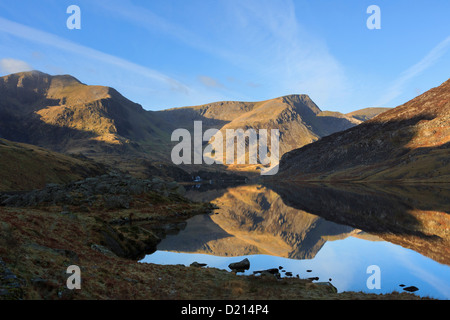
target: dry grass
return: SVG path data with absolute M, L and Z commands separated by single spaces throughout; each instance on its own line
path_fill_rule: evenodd
M 80 159 L 27 144 L 18 143 L 0 139 L 0 191 L 12 191 L 36 189 L 44 187 L 48 183 L 64 183 L 103 173 L 104 169 L 99 165 L 91 161 Z
M 241 276 L 219 269 L 187 267 L 176 265 L 169 266 L 141 263 L 114 255 L 105 255 L 91 248 L 92 243 L 101 244 L 102 236 L 99 232 L 101 225 L 110 219 L 128 215 L 130 210 L 120 211 L 94 210 L 90 212 L 79 212 L 74 209 L 70 215 L 60 214 L 60 207 L 30 209 L 10 208 L 0 208 L 0 215 L 3 239 L 0 245 L 0 255 L 10 268 L 25 284 L 24 288 L 25 299 L 179 299 L 187 300 L 200 299 L 281 299 L 293 300 L 302 299 L 419 299 L 412 294 L 370 295 L 359 293 L 336 293 L 329 287 L 312 283 L 308 280 L 293 278 L 279 280 L 273 277 L 263 276 Z M 184 219 L 205 209 L 197 204 L 178 203 L 166 201 L 156 205 L 132 209 L 137 219 L 152 217 L 153 225 L 147 226 L 150 230 L 158 225 L 179 219 Z M 66 268 L 73 263 L 81 268 L 82 289 L 71 291 L 66 288 Z M 123 232 L 124 237 L 131 237 L 132 233 Z M 186 212 L 181 218 L 177 216 L 177 212 Z M 138 229 L 145 225 L 137 224 L 132 226 Z

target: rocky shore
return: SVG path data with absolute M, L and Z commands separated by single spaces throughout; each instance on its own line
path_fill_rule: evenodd
M 176 182 L 167 182 L 158 178 L 148 179 L 141 179 L 135 178 L 130 175 L 117 172 L 111 172 L 111 173 L 78 181 L 63 185 L 59 184 L 47 184 L 43 189 L 26 192 L 12 192 L 0 194 L 0 205 L 14 207 L 26 207 L 42 205 L 59 205 L 92 206 L 100 197 L 106 209 L 128 209 L 132 200 L 132 196 L 138 195 L 152 191 L 167 197 L 171 194 L 184 195 L 184 188 Z
M 138 262 L 143 256 L 156 250 L 156 246 L 166 235 L 183 229 L 187 219 L 195 215 L 210 213 L 214 207 L 210 204 L 193 202 L 183 197 L 184 189 L 176 183 L 163 181 L 159 179 L 138 179 L 122 173 L 112 173 L 63 185 L 51 184 L 42 189 L 27 192 L 5 193 L 0 196 L 0 300 L 25 299 L 174 299 L 420 299 L 416 296 L 408 293 L 394 293 L 390 295 L 369 295 L 361 293 L 337 293 L 334 287 L 295 277 L 277 277 L 275 273 L 262 270 L 261 274 L 241 276 L 236 273 L 203 266 L 159 265 Z M 67 268 L 73 265 L 80 267 L 82 281 L 80 290 L 69 290 L 66 285 L 68 277 Z M 234 265 L 238 269 L 246 269 L 249 261 L 241 261 Z

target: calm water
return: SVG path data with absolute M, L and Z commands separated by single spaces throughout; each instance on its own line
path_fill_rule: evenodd
M 386 189 L 363 187 L 346 187 L 342 189 L 326 186 L 278 186 L 245 185 L 226 188 L 207 186 L 191 189 L 187 195 L 194 200 L 214 202 L 220 208 L 213 214 L 193 217 L 177 234 L 169 235 L 159 244 L 156 252 L 145 257 L 141 262 L 163 264 L 179 264 L 188 265 L 195 261 L 229 271 L 228 264 L 248 258 L 250 262 L 250 269 L 241 275 L 248 275 L 258 270 L 282 267 L 281 276 L 285 276 L 285 271 L 301 278 L 319 277 L 319 281 L 329 281 L 340 291 L 360 291 L 372 293 L 385 293 L 404 290 L 400 285 L 419 287 L 415 294 L 450 300 L 449 213 L 448 203 L 450 187 L 390 187 Z M 379 266 L 381 289 L 369 289 L 366 282 L 371 275 L 366 268 L 372 265 Z

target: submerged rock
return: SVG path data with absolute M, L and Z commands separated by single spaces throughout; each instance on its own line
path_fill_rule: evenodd
M 319 280 L 319 277 L 312 277 L 308 278 L 308 280 L 315 281 Z
M 420 289 L 416 288 L 418 287 L 412 286 L 407 287 L 403 288 L 404 291 L 410 292 L 414 292 Z
M 189 265 L 192 267 L 196 267 L 199 268 L 204 267 L 208 264 L 203 263 L 199 263 L 195 261 Z

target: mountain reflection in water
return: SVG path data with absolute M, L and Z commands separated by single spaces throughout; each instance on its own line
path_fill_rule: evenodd
M 288 270 L 303 277 L 316 276 L 320 269 L 323 282 L 334 276 L 333 284 L 340 290 L 360 290 L 370 292 L 365 285 L 368 276 L 364 267 L 375 264 L 383 268 L 384 292 L 401 291 L 400 280 L 394 278 L 408 275 L 404 281 L 408 285 L 416 285 L 420 290 L 415 293 L 450 300 L 450 256 L 449 249 L 450 203 L 450 185 L 417 186 L 345 184 L 333 185 L 299 184 L 294 185 L 277 184 L 273 185 L 244 185 L 222 188 L 212 185 L 202 185 L 198 188 L 188 189 L 186 196 L 195 201 L 210 201 L 219 207 L 214 214 L 196 216 L 188 220 L 185 228 L 175 235 L 169 235 L 161 241 L 155 254 L 146 257 L 142 262 L 190 264 L 193 257 L 209 261 L 208 266 L 227 269 L 228 263 L 238 261 L 243 257 L 248 257 L 252 264 L 262 269 L 275 268 L 281 263 L 302 270 Z M 314 268 L 315 274 L 305 273 L 306 268 Z M 179 253 L 177 261 L 173 253 Z M 297 267 L 291 264 L 297 261 Z

